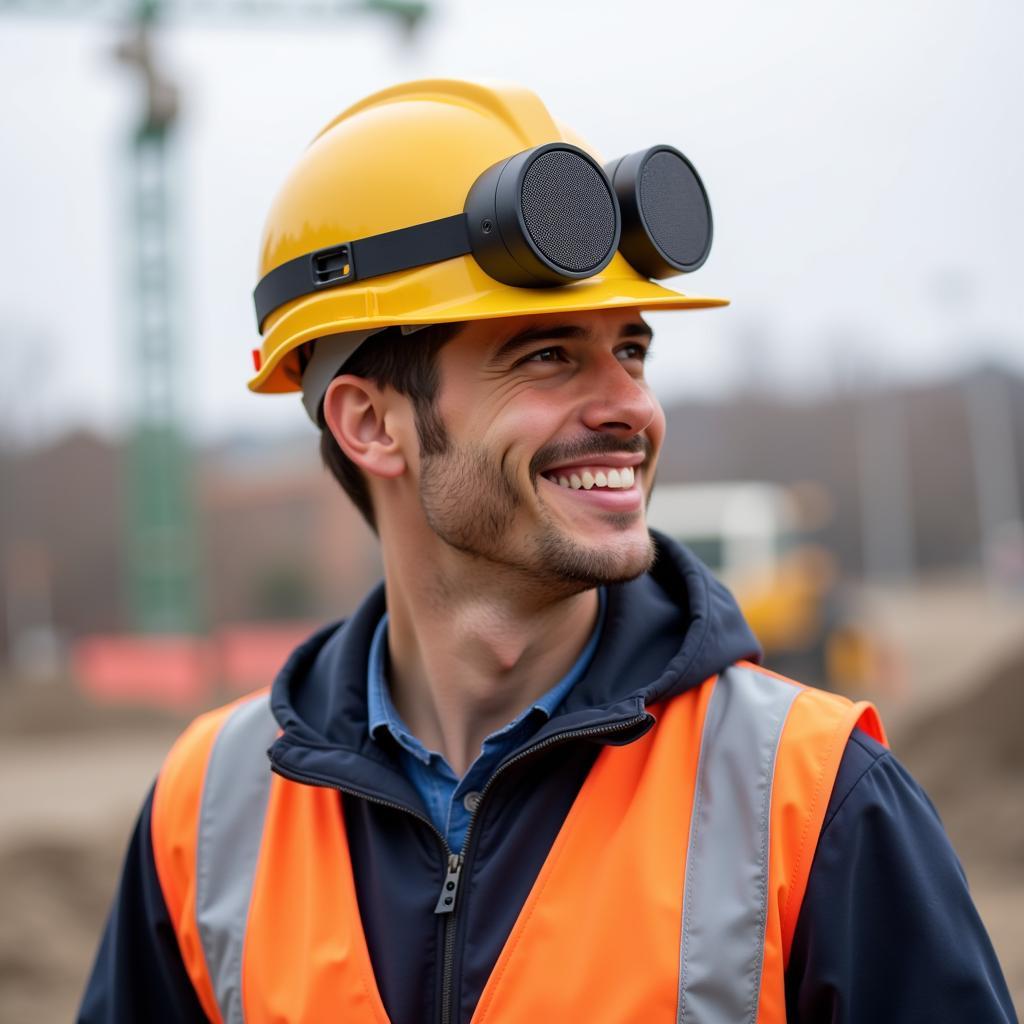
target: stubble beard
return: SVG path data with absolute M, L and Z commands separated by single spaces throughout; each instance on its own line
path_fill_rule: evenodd
M 420 499 L 428 525 L 446 544 L 472 557 L 513 572 L 520 582 L 568 596 L 601 585 L 632 580 L 650 569 L 656 552 L 649 534 L 645 549 L 633 555 L 595 548 L 578 542 L 540 505 L 540 533 L 521 544 L 513 544 L 512 530 L 523 501 L 522 492 L 511 472 L 482 447 L 471 445 L 454 446 L 446 437 L 447 444 L 421 454 Z M 608 513 L 604 519 L 615 531 L 625 531 L 636 524 L 636 513 Z M 536 493 L 537 472 L 531 472 L 531 481 Z

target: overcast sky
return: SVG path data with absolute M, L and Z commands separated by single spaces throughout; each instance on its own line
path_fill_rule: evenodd
M 164 31 L 161 50 L 183 93 L 175 160 L 182 259 L 182 336 L 189 423 L 204 437 L 244 430 L 301 430 L 304 418 L 295 397 L 254 397 L 244 388 L 256 335 L 251 304 L 259 236 L 270 199 L 294 160 L 322 124 L 354 99 L 397 80 L 440 75 L 501 77 L 524 82 L 607 157 L 667 141 L 690 155 L 708 186 L 715 217 L 715 246 L 705 267 L 677 287 L 733 298 L 730 309 L 655 316 L 658 343 L 651 373 L 663 399 L 718 391 L 740 380 L 789 391 L 820 387 L 838 376 L 931 376 L 986 356 L 1024 367 L 1024 133 L 1021 128 L 1023 7 L 1017 0 L 864 0 L 856 4 L 809 0 L 703 3 L 434 0 L 435 14 L 411 50 L 377 17 L 338 21 L 182 16 Z M 83 423 L 109 431 L 123 423 L 132 408 L 125 289 L 120 270 L 124 247 L 126 147 L 140 98 L 131 75 L 110 57 L 118 33 L 112 24 L 0 14 L 0 221 L 4 234 L 0 247 L 0 428 L 36 435 Z

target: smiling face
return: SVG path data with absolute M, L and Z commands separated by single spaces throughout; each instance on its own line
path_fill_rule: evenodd
M 664 414 L 645 381 L 644 366 L 652 332 L 633 310 L 604 310 L 469 323 L 438 355 L 440 387 L 436 406 L 447 436 L 443 450 L 420 455 L 417 471 L 423 515 L 435 535 L 444 543 L 471 556 L 571 592 L 598 584 L 633 578 L 650 568 L 653 546 L 646 527 L 645 510 L 664 433 Z

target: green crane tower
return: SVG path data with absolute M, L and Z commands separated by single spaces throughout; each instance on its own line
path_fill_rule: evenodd
M 145 106 L 129 140 L 128 191 L 133 229 L 126 253 L 132 291 L 133 385 L 133 431 L 126 455 L 127 595 L 136 628 L 144 632 L 169 633 L 193 632 L 198 626 L 198 611 L 192 467 L 180 407 L 180 351 L 178 323 L 180 284 L 177 274 L 174 218 L 168 215 L 175 205 L 168 159 L 178 112 L 178 89 L 162 76 L 154 61 L 151 33 L 158 11 L 158 0 L 141 0 L 132 31 L 115 49 L 118 58 L 138 71 L 144 85 Z
M 127 169 L 130 232 L 124 260 L 131 303 L 132 376 L 129 385 L 134 405 L 125 476 L 127 599 L 135 629 L 149 633 L 190 633 L 201 627 L 193 466 L 181 405 L 181 343 L 177 318 L 182 305 L 175 230 L 179 222 L 172 168 L 179 103 L 177 88 L 157 64 L 154 41 L 163 18 L 214 15 L 220 24 L 227 17 L 237 17 L 251 24 L 274 18 L 314 17 L 319 23 L 361 13 L 378 14 L 393 19 L 406 39 L 413 37 L 429 6 L 415 0 L 123 0 L 0 0 L 0 13 L 95 17 L 115 16 L 130 26 L 115 51 L 118 59 L 137 72 L 145 100 L 141 116 L 129 135 Z

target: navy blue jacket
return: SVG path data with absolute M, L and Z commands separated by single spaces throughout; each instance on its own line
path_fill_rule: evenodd
M 788 1017 L 795 1024 L 873 1024 L 954 1021 L 993 1024 L 1017 1020 L 996 959 L 968 892 L 964 875 L 929 799 L 887 750 L 858 730 L 845 750 L 814 860 L 786 977 Z M 452 1021 L 466 1023 L 566 814 L 602 745 L 630 743 L 651 727 L 643 707 L 692 687 L 738 660 L 757 658 L 757 645 L 728 592 L 688 552 L 659 537 L 659 557 L 651 574 L 609 589 L 605 627 L 591 667 L 553 718 L 502 764 L 486 789 L 467 838 L 451 950 Z M 366 670 L 370 637 L 385 607 L 383 588 L 375 590 L 349 622 L 324 629 L 296 650 L 274 684 L 271 704 L 284 733 L 269 751 L 274 769 L 289 777 L 337 786 L 348 833 L 361 916 L 382 999 L 393 1024 L 439 1021 L 445 919 L 432 913 L 445 875 L 446 850 L 392 751 L 367 733 Z M 151 796 L 145 803 L 128 853 L 121 884 L 81 1007 L 82 1022 L 200 1021 L 205 1019 L 182 964 L 155 871 L 150 836 Z

